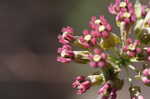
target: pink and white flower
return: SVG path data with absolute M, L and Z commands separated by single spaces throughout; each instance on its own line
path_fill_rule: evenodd
M 74 53 L 70 45 L 63 45 L 63 47 L 62 48 L 58 48 L 58 54 L 61 56 L 57 57 L 57 61 L 59 62 L 66 63 L 71 62 L 74 57 Z
M 94 54 L 89 55 L 90 63 L 89 63 L 91 67 L 105 67 L 107 65 L 106 58 L 107 60 L 107 55 L 104 53 L 99 49 L 94 49 Z
M 130 0 L 125 0 L 121 2 L 120 0 L 116 0 L 114 4 L 111 4 L 108 8 L 109 12 L 114 15 L 116 15 L 116 21 L 120 22 L 124 22 L 126 24 L 130 24 L 136 21 L 136 16 L 133 4 L 130 2 L 128 1 Z
M 112 31 L 112 27 L 111 26 L 105 18 L 104 16 L 99 16 L 98 20 L 96 17 L 97 16 L 92 16 L 92 17 L 89 23 L 89 26 L 92 30 L 91 35 L 92 33 L 95 37 L 99 37 L 106 38 L 108 37 L 110 32 Z
M 75 37 L 73 35 L 74 31 L 73 28 L 72 28 L 69 26 L 62 28 L 61 32 L 64 34 L 58 36 L 58 39 L 60 43 L 64 44 L 68 44 L 74 40 L 75 40 Z
M 88 30 L 84 30 L 83 32 L 83 36 L 80 36 L 78 40 L 78 43 L 84 47 L 86 48 L 90 48 L 97 44 L 97 40 L 96 37 L 95 37 L 91 34 L 90 33 Z
M 142 49 L 140 47 L 141 44 L 139 40 L 135 40 L 134 42 L 131 38 L 128 38 L 126 41 L 126 45 L 123 47 L 123 51 L 126 52 L 127 55 L 131 57 L 134 57 L 142 52 Z
M 83 76 L 78 76 L 78 78 L 77 76 L 72 84 L 72 87 L 77 89 L 77 93 L 76 91 L 77 94 L 82 94 L 86 92 L 91 86 L 91 82 L 89 80 L 85 80 L 87 79 Z

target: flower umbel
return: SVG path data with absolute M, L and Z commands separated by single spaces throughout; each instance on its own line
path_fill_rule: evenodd
M 69 26 L 62 28 L 62 34 L 58 36 L 58 41 L 62 44 L 62 48 L 58 48 L 58 54 L 57 61 L 62 63 L 66 63 L 75 62 L 81 64 L 85 64 L 90 65 L 90 68 L 93 68 L 97 71 L 86 76 L 77 76 L 74 80 L 72 84 L 73 88 L 77 89 L 76 94 L 82 94 L 89 90 L 92 86 L 101 86 L 97 94 L 101 96 L 101 99 L 117 99 L 117 92 L 122 89 L 124 84 L 124 80 L 127 80 L 130 86 L 129 89 L 131 99 L 144 99 L 143 95 L 141 95 L 141 87 L 136 85 L 134 80 L 141 80 L 146 86 L 150 86 L 150 68 L 149 64 L 150 60 L 150 45 L 149 47 L 150 41 L 150 8 L 146 5 L 141 4 L 138 0 L 134 3 L 128 0 L 115 0 L 115 3 L 110 4 L 108 8 L 109 12 L 113 15 L 115 15 L 115 22 L 120 30 L 119 34 L 118 32 L 112 33 L 113 29 L 114 30 L 110 24 L 103 15 L 98 15 L 100 17 L 92 16 L 88 24 L 89 28 L 82 31 L 81 35 L 76 35 L 73 28 Z M 120 77 L 121 72 L 125 72 L 126 76 L 124 77 Z M 138 64 L 138 67 L 133 65 Z

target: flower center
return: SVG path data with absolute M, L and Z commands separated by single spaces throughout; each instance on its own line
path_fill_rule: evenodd
M 132 44 L 131 44 L 127 47 L 132 51 L 136 50 L 135 49 L 135 46 Z
M 102 26 L 99 26 L 99 32 L 101 32 L 105 30 L 105 26 L 104 25 L 100 25 Z
M 90 35 L 86 35 L 84 38 L 84 40 L 88 41 L 91 40 L 92 36 Z
M 122 15 L 126 18 L 130 18 L 131 14 L 127 12 L 126 12 Z
M 63 32 L 62 36 L 65 37 L 68 33 L 69 32 Z
M 127 6 L 126 2 L 121 2 L 120 5 L 120 7 L 125 8 Z
M 100 61 L 101 57 L 100 55 L 94 55 L 93 60 L 96 62 Z
M 101 22 L 98 18 L 96 21 L 95 19 L 95 24 L 100 24 Z
M 65 50 L 61 52 L 61 56 L 64 57 L 66 56 L 66 51 Z

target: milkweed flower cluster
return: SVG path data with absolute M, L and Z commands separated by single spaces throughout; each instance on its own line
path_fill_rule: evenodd
M 88 24 L 88 28 L 82 31 L 80 35 L 76 35 L 76 31 L 70 26 L 65 27 L 60 31 L 63 33 L 58 36 L 58 40 L 62 45 L 62 47 L 58 48 L 58 54 L 57 61 L 62 63 L 66 63 L 75 62 L 81 64 L 87 64 L 90 66 L 87 68 L 95 68 L 96 72 L 86 76 L 78 76 L 73 80 L 72 87 L 76 89 L 76 94 L 82 94 L 88 91 L 91 87 L 96 86 L 100 87 L 96 94 L 101 95 L 101 99 L 117 99 L 117 94 L 122 88 L 124 84 L 124 80 L 128 80 L 130 84 L 129 91 L 131 99 L 144 99 L 141 90 L 140 86 L 134 83 L 133 80 L 140 80 L 145 86 L 150 86 L 150 45 L 149 47 L 150 41 L 150 9 L 147 5 L 142 5 L 139 0 L 134 3 L 128 0 L 115 0 L 115 2 L 110 4 L 108 7 L 110 14 L 115 16 L 115 22 L 120 31 L 119 33 L 112 33 L 113 29 L 111 25 L 104 16 L 101 15 L 97 17 L 96 16 L 92 16 Z M 125 78 L 121 78 L 120 75 L 123 71 L 127 74 Z M 133 65 L 136 63 L 141 63 L 137 65 Z M 129 71 L 135 72 L 131 74 Z

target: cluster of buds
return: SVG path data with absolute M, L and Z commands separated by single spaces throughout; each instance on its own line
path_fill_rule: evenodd
M 114 15 L 116 15 L 116 21 L 120 23 L 121 22 L 126 22 L 124 23 L 128 25 L 135 22 L 136 20 L 136 18 L 134 6 L 131 2 L 128 1 L 130 0 L 125 0 L 121 2 L 120 0 L 115 0 L 115 4 L 111 4 L 108 8 L 110 13 Z
M 83 76 L 80 76 L 76 77 L 74 82 L 72 83 L 72 87 L 75 88 L 77 88 L 77 94 L 82 94 L 86 92 L 91 86 L 91 82 L 89 80 L 85 80 L 87 79 Z
M 142 52 L 142 48 L 141 50 L 140 45 L 141 45 L 139 40 L 135 40 L 133 43 L 133 40 L 130 38 L 129 37 L 126 41 L 126 45 L 124 46 L 123 51 L 127 53 L 127 55 L 131 57 L 135 57 L 136 56 Z
M 150 61 L 150 45 L 149 47 L 150 41 L 150 9 L 146 5 L 142 5 L 138 0 L 136 0 L 135 4 L 127 0 L 122 1 L 120 0 L 115 0 L 115 3 L 110 5 L 108 9 L 110 13 L 116 16 L 116 25 L 118 25 L 120 29 L 120 33 L 112 33 L 113 28 L 109 23 L 104 16 L 100 16 L 97 18 L 96 16 L 92 16 L 89 22 L 89 29 L 85 29 L 79 36 L 74 34 L 76 33 L 73 28 L 69 26 L 63 28 L 61 32 L 63 33 L 57 37 L 62 46 L 61 48 L 58 48 L 58 54 L 57 61 L 63 63 L 75 62 L 81 64 L 88 64 L 91 66 L 88 68 L 93 68 L 97 71 L 87 76 L 77 76 L 74 80 L 72 84 L 73 88 L 77 89 L 76 94 L 82 94 L 89 90 L 92 87 L 96 85 L 101 86 L 98 92 L 98 95 L 101 95 L 102 99 L 117 99 L 117 92 L 122 89 L 124 84 L 124 80 L 128 80 L 131 85 L 129 89 L 131 99 L 145 99 L 141 94 L 140 86 L 134 85 L 133 80 L 141 80 L 145 85 L 150 86 L 150 66 L 148 66 Z M 124 77 L 126 78 L 121 78 L 119 74 L 124 72 L 128 75 Z M 140 63 L 138 67 L 141 65 L 142 68 L 137 68 L 133 65 L 136 63 Z M 135 73 L 130 74 L 129 70 Z
M 90 21 L 89 23 L 89 27 L 93 30 L 92 31 L 91 33 L 96 37 L 108 38 L 106 37 L 108 37 L 110 32 L 111 32 L 112 28 L 111 26 L 105 18 L 104 16 L 99 16 L 98 20 L 95 16 L 93 16 Z

